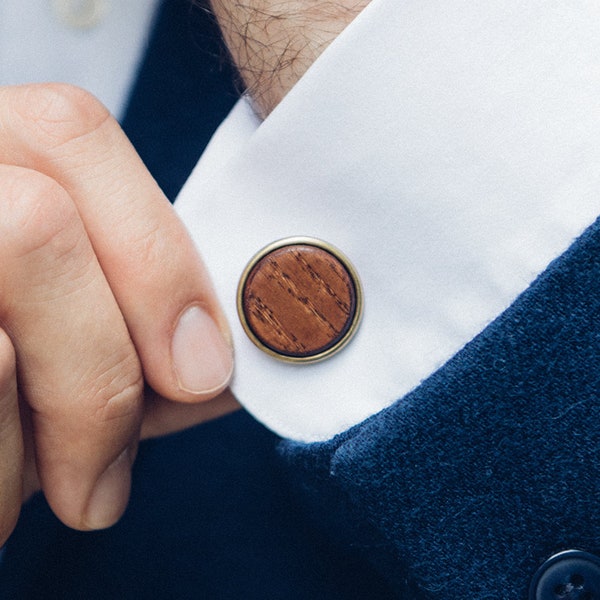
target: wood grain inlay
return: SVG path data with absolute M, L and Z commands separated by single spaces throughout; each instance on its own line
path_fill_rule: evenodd
M 290 245 L 275 250 L 260 260 L 249 273 L 242 294 L 242 306 L 247 323 L 256 337 L 266 346 L 275 352 L 292 357 L 309 357 L 328 350 L 342 339 L 351 325 L 356 311 L 356 289 L 351 276 L 343 264 L 332 254 L 316 246 L 304 245 Z

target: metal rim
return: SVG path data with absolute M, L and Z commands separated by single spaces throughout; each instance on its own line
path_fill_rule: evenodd
M 240 278 L 237 290 L 237 310 L 239 319 L 244 330 L 249 339 L 260 349 L 267 354 L 281 361 L 296 364 L 306 364 L 320 362 L 336 354 L 348 344 L 357 332 L 362 318 L 364 303 L 363 290 L 357 271 L 346 255 L 333 245 L 317 238 L 306 236 L 295 236 L 278 240 L 264 247 L 253 256 L 246 266 Z M 297 245 L 313 246 L 326 251 L 342 264 L 347 271 L 354 287 L 355 297 L 355 308 L 350 325 L 345 333 L 335 344 L 316 354 L 309 356 L 301 357 L 289 355 L 274 350 L 257 337 L 247 320 L 243 307 L 243 295 L 247 280 L 251 272 L 260 261 L 274 251 L 285 247 Z

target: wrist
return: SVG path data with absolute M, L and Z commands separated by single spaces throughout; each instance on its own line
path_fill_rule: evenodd
M 325 49 L 359 13 L 370 0 L 336 0 L 315 5 L 302 0 L 287 2 L 271 0 L 211 0 L 211 5 L 222 31 L 225 42 L 242 78 L 244 87 L 253 100 L 257 110 L 262 117 L 267 116 Z

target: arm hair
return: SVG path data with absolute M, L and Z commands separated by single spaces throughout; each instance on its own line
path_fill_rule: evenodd
M 368 4 L 369 0 L 325 0 L 321 1 L 301 0 L 211 0 L 211 5 L 223 33 L 224 40 L 237 67 L 247 92 L 252 97 L 257 111 L 265 118 L 320 54 L 357 15 Z

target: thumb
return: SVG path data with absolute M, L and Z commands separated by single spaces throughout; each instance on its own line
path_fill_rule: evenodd
M 66 189 L 76 205 L 102 269 L 120 308 L 141 361 L 146 381 L 161 395 L 170 400 L 191 402 L 213 398 L 227 386 L 233 369 L 233 357 L 228 329 L 205 268 L 186 230 L 118 125 L 105 108 L 90 94 L 70 86 L 52 84 L 1 88 L 0 96 L 0 162 L 37 169 L 50 176 Z

